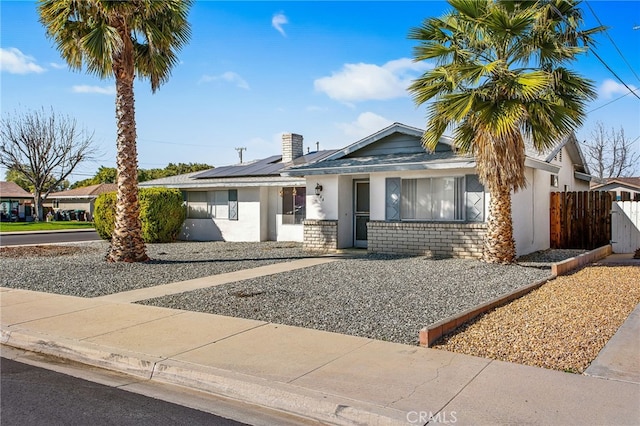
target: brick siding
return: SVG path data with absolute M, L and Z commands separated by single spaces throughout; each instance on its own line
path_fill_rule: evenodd
M 337 220 L 304 220 L 303 223 L 304 227 L 303 238 L 303 247 L 305 250 L 318 251 L 330 251 L 337 250 L 338 238 L 338 224 Z
M 439 257 L 478 258 L 482 257 L 483 241 L 486 231 L 486 223 L 481 223 L 399 222 L 371 221 L 368 224 L 368 252 L 421 255 Z

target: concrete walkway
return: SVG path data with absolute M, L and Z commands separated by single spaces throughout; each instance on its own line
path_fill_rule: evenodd
M 425 424 L 432 417 L 431 423 L 468 424 L 640 424 L 640 367 L 634 362 L 616 364 L 615 374 L 577 375 L 435 350 L 258 321 L 126 303 L 136 297 L 92 299 L 0 288 L 1 344 L 60 357 L 157 381 L 182 385 L 253 404 L 264 406 L 332 424 Z M 638 307 L 600 355 L 607 365 L 605 354 L 618 351 L 612 359 L 637 358 L 639 313 Z

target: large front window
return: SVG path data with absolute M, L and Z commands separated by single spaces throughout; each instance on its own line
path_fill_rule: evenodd
M 282 224 L 301 224 L 306 216 L 306 187 L 284 187 L 282 190 Z
M 219 190 L 217 191 L 190 191 L 186 193 L 187 209 L 187 217 L 194 219 L 206 219 L 211 218 L 237 220 L 237 190 Z
M 463 220 L 464 194 L 464 177 L 442 177 L 438 178 L 401 179 L 401 192 L 400 215 L 402 220 Z

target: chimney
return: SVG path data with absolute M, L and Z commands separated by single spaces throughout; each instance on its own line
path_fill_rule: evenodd
M 282 136 L 282 162 L 286 163 L 290 162 L 299 157 L 304 155 L 303 148 L 303 136 L 298 134 L 290 133 L 284 133 Z

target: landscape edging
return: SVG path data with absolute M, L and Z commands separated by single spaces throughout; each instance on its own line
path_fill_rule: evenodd
M 430 347 L 438 339 L 444 335 L 453 331 L 465 323 L 494 308 L 501 306 L 518 298 L 538 288 L 547 282 L 554 279 L 558 276 L 565 275 L 578 268 L 606 257 L 612 253 L 611 245 L 609 244 L 572 258 L 552 264 L 551 275 L 548 277 L 528 285 L 515 290 L 490 301 L 479 305 L 425 327 L 419 331 L 419 345 L 423 347 Z

